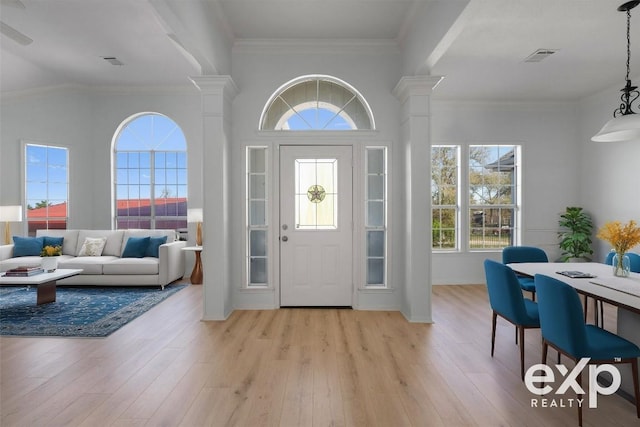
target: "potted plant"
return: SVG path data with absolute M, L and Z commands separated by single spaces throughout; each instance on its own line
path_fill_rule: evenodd
M 564 229 L 557 233 L 560 240 L 559 246 L 562 251 L 561 259 L 563 262 L 574 261 L 581 261 L 590 260 L 589 255 L 594 254 L 591 247 L 592 241 L 591 237 L 593 229 L 593 224 L 590 216 L 580 207 L 567 207 L 566 212 L 560 215 L 559 225 Z

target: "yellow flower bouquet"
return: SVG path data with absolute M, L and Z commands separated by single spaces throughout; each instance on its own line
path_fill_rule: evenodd
M 597 232 L 597 237 L 610 243 L 617 255 L 616 262 L 614 262 L 614 274 L 621 276 L 629 276 L 629 266 L 627 262 L 625 267 L 624 257 L 625 253 L 635 246 L 640 244 L 640 228 L 634 220 L 630 220 L 627 224 L 623 225 L 618 221 L 608 222 Z
M 44 246 L 40 254 L 41 257 L 45 257 L 58 256 L 62 255 L 62 247 L 60 246 L 53 246 L 47 245 L 49 246 Z

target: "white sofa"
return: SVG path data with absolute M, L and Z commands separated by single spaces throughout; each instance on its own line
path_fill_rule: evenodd
M 98 285 L 121 286 L 159 286 L 163 288 L 168 284 L 183 277 L 185 268 L 184 254 L 181 248 L 186 246 L 186 241 L 175 241 L 175 230 L 36 230 L 36 237 L 63 237 L 62 255 L 58 257 L 58 268 L 82 269 L 84 271 L 79 275 L 58 281 L 59 285 Z M 156 237 L 167 236 L 167 243 L 159 246 L 158 258 L 147 256 L 140 258 L 121 258 L 129 237 Z M 27 256 L 13 257 L 14 244 L 0 246 L 0 271 L 5 271 L 18 266 L 40 264 L 41 260 L 40 256 Z M 92 238 L 103 237 L 107 240 L 101 256 L 78 256 L 86 237 Z

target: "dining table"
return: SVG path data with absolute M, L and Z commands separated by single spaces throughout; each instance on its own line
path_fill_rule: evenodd
M 550 262 L 546 263 L 513 263 L 507 264 L 512 270 L 519 274 L 531 277 L 540 274 L 555 278 L 564 282 L 575 288 L 578 293 L 583 295 L 617 307 L 617 331 L 611 331 L 640 346 L 640 273 L 631 272 L 628 277 L 615 276 L 611 265 L 593 262 L 566 263 L 560 262 Z M 625 365 L 618 365 L 622 378 L 621 390 L 628 395 L 633 395 L 633 386 L 631 368 Z

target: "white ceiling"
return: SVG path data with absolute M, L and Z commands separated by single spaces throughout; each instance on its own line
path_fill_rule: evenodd
M 464 28 L 441 59 L 432 69 L 433 74 L 447 76 L 436 92 L 446 92 L 447 96 L 464 97 L 465 92 L 473 93 L 474 98 L 507 99 L 531 99 L 574 100 L 613 86 L 624 87 L 626 52 L 626 14 L 617 11 L 617 7 L 625 1 L 616 0 L 483 0 L 472 2 L 466 12 L 470 16 L 463 16 Z M 632 14 L 632 70 L 640 77 L 640 6 Z M 540 63 L 524 63 L 524 59 L 539 48 L 559 50 Z
M 0 36 L 0 90 L 4 92 L 64 84 L 99 85 L 185 85 L 189 76 L 199 75 L 202 69 L 193 58 L 211 50 L 212 43 L 207 38 L 222 34 L 229 44 L 239 40 L 311 39 L 327 41 L 341 40 L 393 41 L 402 49 L 408 35 L 414 34 L 415 26 L 427 25 L 419 19 L 422 8 L 439 0 L 22 0 L 0 0 L 0 20 L 35 40 L 31 45 L 22 46 L 4 35 Z M 625 15 L 615 9 L 624 1 L 618 0 L 471 0 L 440 45 L 431 65 L 431 74 L 446 76 L 436 91 L 436 96 L 467 99 L 534 100 L 574 100 L 612 86 L 623 86 L 625 70 Z M 640 76 L 640 9 L 633 11 L 632 28 L 632 69 Z M 558 49 L 557 53 L 540 63 L 524 63 L 523 59 L 539 48 Z M 126 65 L 114 66 L 102 60 L 106 56 L 115 56 Z M 174 34 L 191 55 L 186 55 L 166 34 Z M 185 38 L 191 27 L 212 31 Z M 183 23 L 176 28 L 176 20 L 165 20 L 168 10 Z
M 298 38 L 311 39 L 395 39 L 403 28 L 405 21 L 410 19 L 414 4 L 421 2 L 414 0 L 220 0 L 221 8 L 229 23 L 234 37 L 241 39 L 294 39 Z

